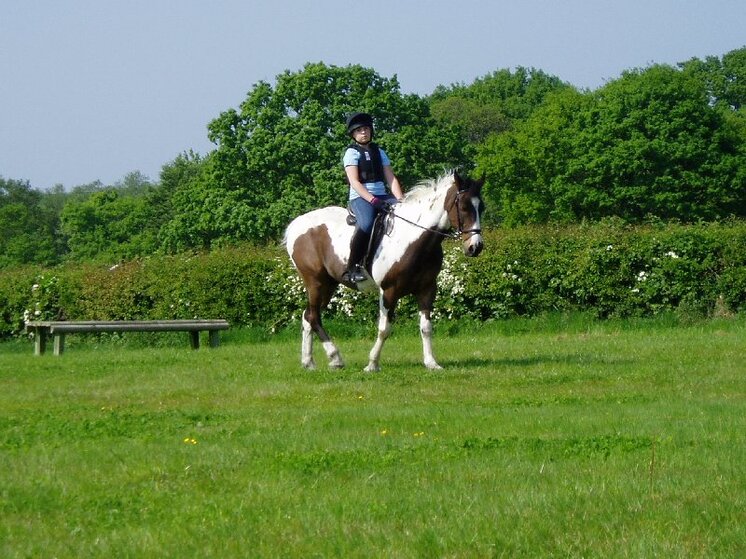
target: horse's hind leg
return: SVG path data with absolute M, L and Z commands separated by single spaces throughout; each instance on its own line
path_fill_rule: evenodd
M 308 305 L 303 315 L 302 326 L 302 353 L 301 360 L 302 366 L 308 369 L 315 369 L 315 363 L 313 357 L 313 333 L 315 332 L 321 341 L 329 361 L 329 368 L 344 368 L 344 363 L 338 349 L 322 325 L 321 316 L 321 310 L 327 306 L 337 285 L 330 282 L 314 282 L 314 284 L 306 286 L 308 294 Z
M 311 370 L 317 369 L 313 356 L 313 327 L 306 317 L 309 313 L 309 309 L 307 308 L 302 317 L 302 329 L 301 333 L 302 337 L 301 350 L 301 363 L 304 368 Z

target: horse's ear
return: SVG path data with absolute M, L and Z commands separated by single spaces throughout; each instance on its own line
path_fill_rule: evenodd
M 481 190 L 483 186 L 486 179 L 486 177 L 485 173 L 482 173 L 481 177 L 478 179 L 474 181 L 474 187 L 477 192 L 481 192 Z
M 468 187 L 464 184 L 464 180 L 458 172 L 459 171 L 454 171 L 454 181 L 456 185 L 457 189 L 457 191 L 461 191 L 466 189 Z

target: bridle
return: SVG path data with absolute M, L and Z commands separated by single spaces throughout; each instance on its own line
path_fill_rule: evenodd
M 467 193 L 467 190 L 458 190 L 455 197 L 454 202 L 451 208 L 456 207 L 456 212 L 458 228 L 456 232 L 456 236 L 462 236 L 467 233 L 470 237 L 476 234 L 481 234 L 482 231 L 481 228 L 466 229 L 468 230 L 463 229 L 460 211 L 459 210 L 459 202 L 462 195 Z M 475 209 L 478 213 L 480 209 L 476 208 Z
M 469 235 L 467 239 L 476 234 L 481 234 L 482 228 L 463 229 L 463 224 L 458 206 L 461 196 L 467 193 L 467 190 L 457 190 L 454 200 L 447 212 L 449 212 L 456 206 L 457 226 L 457 230 L 453 232 L 444 232 L 432 227 L 426 227 L 419 224 L 395 213 L 393 209 L 388 214 L 423 230 L 428 231 L 446 238 L 457 239 L 465 235 Z

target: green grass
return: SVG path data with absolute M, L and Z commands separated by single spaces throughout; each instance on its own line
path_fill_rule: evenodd
M 746 555 L 746 322 L 743 317 L 681 325 L 675 320 L 594 322 L 583 317 L 549 317 L 479 325 L 436 324 L 436 355 L 446 370 L 432 373 L 420 365 L 420 342 L 414 324 L 398 324 L 383 354 L 381 374 L 361 373 L 372 341 L 372 325 L 337 338 L 348 365 L 347 370 L 306 372 L 299 367 L 299 335 L 295 330 L 271 337 L 249 330 L 229 331 L 219 349 L 190 351 L 185 338 L 153 335 L 119 340 L 69 337 L 65 355 L 34 357 L 30 341 L 0 344 L 0 555 L 5 557 L 741 557 Z M 317 343 L 317 363 L 326 363 Z

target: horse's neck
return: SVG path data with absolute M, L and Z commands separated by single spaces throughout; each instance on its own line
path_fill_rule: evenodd
M 444 230 L 449 226 L 447 214 L 444 208 L 445 193 L 439 196 L 423 196 L 407 200 L 403 203 L 397 205 L 395 210 L 396 216 L 393 223 L 393 229 L 384 241 L 388 245 L 386 250 L 391 251 L 392 254 L 403 252 L 411 245 L 419 241 L 424 235 L 431 234 L 433 229 Z M 436 236 L 435 241 L 439 243 L 443 240 L 443 236 Z
M 442 242 L 443 236 L 431 234 L 432 228 L 445 229 L 448 225 L 448 218 L 444 206 L 446 194 L 436 192 L 431 196 L 424 196 L 419 193 L 414 197 L 407 198 L 404 202 L 397 205 L 395 211 L 397 216 L 393 222 L 393 229 L 389 235 L 385 235 L 373 263 L 373 276 L 378 283 L 393 265 L 400 262 L 414 244 L 419 248 L 418 256 L 428 261 L 427 251 L 434 250 Z M 426 242 L 422 242 L 424 235 L 432 235 Z
M 397 208 L 397 213 L 403 217 L 416 223 L 426 229 L 447 226 L 447 216 L 444 207 L 447 192 L 436 192 L 431 196 L 419 196 L 412 199 L 408 199 Z

